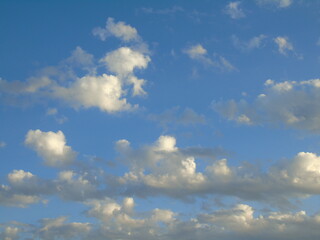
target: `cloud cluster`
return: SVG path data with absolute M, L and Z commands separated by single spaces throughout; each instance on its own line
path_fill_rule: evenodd
M 278 83 L 270 79 L 265 82 L 265 88 L 264 92 L 257 96 L 253 102 L 248 102 L 244 100 L 238 101 L 231 100 L 224 102 L 217 102 L 213 104 L 213 108 L 224 117 L 230 120 L 235 121 L 241 124 L 263 124 L 279 126 L 284 126 L 292 128 L 318 132 L 320 129 L 319 118 L 320 120 L 320 107 L 319 103 L 320 95 L 320 79 L 314 79 L 297 82 L 298 81 L 286 81 Z
M 308 152 L 300 152 L 294 157 L 281 164 L 275 164 L 265 171 L 259 170 L 256 166 L 245 164 L 237 166 L 229 165 L 227 158 L 219 158 L 227 153 L 219 148 L 209 149 L 211 148 L 194 147 L 180 148 L 176 146 L 176 139 L 172 136 L 162 135 L 152 144 L 133 150 L 128 140 L 123 139 L 116 142 L 116 149 L 119 153 L 118 162 L 128 166 L 129 170 L 120 176 L 107 174 L 101 169 L 97 169 L 61 170 L 55 179 L 41 179 L 32 173 L 21 170 L 15 170 L 8 174 L 8 185 L 2 185 L 0 189 L 0 202 L 4 205 L 8 205 L 24 207 L 30 204 L 45 200 L 47 196 L 55 195 L 65 200 L 83 202 L 94 200 L 100 200 L 108 196 L 116 197 L 122 195 L 129 196 L 150 197 L 161 195 L 177 199 L 188 200 L 201 196 L 228 196 L 240 199 L 258 201 L 279 206 L 290 203 L 292 198 L 303 198 L 313 195 L 319 195 L 320 169 L 320 158 L 317 154 Z M 62 134 L 50 132 L 46 133 L 39 131 L 32 143 L 36 151 L 45 158 L 51 160 L 57 158 L 65 159 L 72 150 L 66 146 Z M 69 152 L 66 156 L 58 155 Z M 30 130 L 31 135 L 37 132 Z M 55 166 L 57 162 L 49 162 Z M 200 163 L 202 171 L 197 167 Z M 38 139 L 43 139 L 39 144 Z
M 279 240 L 290 239 L 295 240 L 302 239 L 311 240 L 316 239 L 319 235 L 320 218 L 319 213 L 309 217 L 306 212 L 302 211 L 298 212 L 272 212 L 262 215 L 257 215 L 253 207 L 245 204 L 238 204 L 229 209 L 220 209 L 213 211 L 198 214 L 191 218 L 183 218 L 179 217 L 179 213 L 166 209 L 154 209 L 145 213 L 143 217 L 134 211 L 134 200 L 131 198 L 124 198 L 122 205 L 110 199 L 106 199 L 99 202 L 92 202 L 87 205 L 91 207 L 86 214 L 98 220 L 98 224 L 92 224 L 85 222 L 67 222 L 67 217 L 61 217 L 50 219 L 41 219 L 37 225 L 28 225 L 17 222 L 0 226 L 2 232 L 0 236 L 6 239 L 13 240 L 23 236 L 29 236 L 32 238 L 40 238 L 44 240 L 63 239 L 106 239 L 106 238 L 131 240 L 138 239 L 161 239 L 165 240 L 174 239 L 198 239 L 202 240 L 207 239 L 217 239 L 232 240 L 230 239 L 263 240 L 272 239 Z
M 49 67 L 40 72 L 37 76 L 31 77 L 24 81 L 8 81 L 0 78 L 0 91 L 8 96 L 16 98 L 26 96 L 45 99 L 49 98 L 58 100 L 76 109 L 85 108 L 98 108 L 102 111 L 110 113 L 115 113 L 123 111 L 135 110 L 139 105 L 128 103 L 127 97 L 131 91 L 131 96 L 141 96 L 147 94 L 143 87 L 147 81 L 139 78 L 135 75 L 136 70 L 147 68 L 148 64 L 151 60 L 148 54 L 147 46 L 142 41 L 138 34 L 136 29 L 122 22 L 116 22 L 112 19 L 108 17 L 106 30 L 98 28 L 93 32 L 103 40 L 110 35 L 114 36 L 127 43 L 135 43 L 135 46 L 124 46 L 108 53 L 96 63 L 93 55 L 86 52 L 82 48 L 78 47 L 73 51 L 71 56 L 61 62 L 58 67 Z M 98 69 L 102 65 L 105 69 L 103 74 L 97 74 Z
M 163 195 L 181 199 L 189 199 L 195 196 L 206 195 L 214 195 L 231 196 L 246 200 L 252 200 L 273 203 L 279 206 L 285 204 L 293 197 L 306 197 L 309 195 L 320 194 L 319 188 L 320 176 L 319 168 L 320 158 L 314 153 L 299 152 L 293 159 L 287 161 L 286 164 L 271 166 L 267 172 L 261 171 L 249 165 L 229 166 L 227 159 L 215 159 L 213 163 L 207 165 L 203 171 L 197 170 L 197 163 L 205 156 L 199 155 L 199 151 L 187 151 L 176 146 L 176 139 L 171 136 L 160 136 L 158 140 L 153 144 L 136 150 L 130 147 L 130 143 L 126 140 L 119 140 L 116 145 L 117 149 L 122 156 L 120 159 L 128 164 L 131 170 L 118 179 L 119 188 L 125 188 L 125 194 L 135 194 L 142 197 L 159 195 Z

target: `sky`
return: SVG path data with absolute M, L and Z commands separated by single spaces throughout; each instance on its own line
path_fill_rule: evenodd
M 0 229 L 0 238 L 7 240 L 103 240 L 174 240 L 214 239 L 225 240 L 313 240 L 320 238 L 320 77 L 320 2 L 303 0 L 181 1 L 131 1 L 127 0 L 111 1 L 94 0 L 44 1 L 1 0 L 0 5 Z

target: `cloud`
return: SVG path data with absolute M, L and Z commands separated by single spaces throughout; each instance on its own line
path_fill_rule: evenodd
M 293 47 L 293 46 L 289 41 L 287 37 L 283 37 L 279 36 L 275 38 L 274 41 L 277 44 L 279 53 L 281 53 L 283 55 L 287 55 L 287 53 L 294 50 Z
M 231 71 L 235 70 L 235 68 L 227 59 L 222 56 L 215 54 L 214 53 L 214 58 L 210 58 L 207 54 L 207 50 L 200 44 L 198 44 L 190 47 L 182 51 L 186 54 L 192 59 L 200 62 L 206 66 L 208 66 L 216 68 L 221 70 L 222 71 L 226 70 L 227 71 Z
M 303 239 L 310 240 L 316 239 L 319 235 L 319 224 L 320 214 L 310 216 L 305 211 L 291 212 L 272 211 L 262 215 L 251 206 L 246 204 L 237 204 L 230 208 L 224 208 L 200 213 L 192 217 L 181 217 L 180 213 L 174 212 L 168 209 L 160 209 L 156 208 L 143 214 L 136 213 L 133 208 L 131 213 L 127 213 L 126 207 L 134 207 L 134 202 L 132 198 L 125 198 L 122 204 L 110 199 L 86 203 L 92 208 L 87 211 L 87 216 L 96 218 L 99 222 L 95 224 L 91 224 L 87 222 L 67 222 L 67 217 L 41 219 L 37 225 L 28 225 L 21 223 L 4 224 L 0 227 L 2 231 L 0 237 L 8 237 L 9 240 L 17 239 L 21 236 L 29 236 L 46 240 L 52 240 L 58 237 L 63 240 L 70 239 L 94 239 L 99 240 L 111 238 L 112 239 L 140 239 L 144 240 L 151 239 L 161 239 L 166 240 L 175 239 L 179 240 L 186 239 L 197 239 L 201 240 L 210 239 L 219 239 L 230 240 L 235 239 L 258 240 L 256 239 L 265 240 L 271 239 L 282 240 L 288 239 L 295 240 Z
M 225 13 L 229 15 L 232 19 L 236 19 L 243 18 L 246 16 L 243 11 L 240 7 L 241 2 L 237 1 L 235 2 L 230 2 L 225 8 Z
M 17 240 L 19 239 L 19 235 L 20 229 L 18 227 L 12 226 L 6 226 L 2 228 L 4 229 L 1 229 L 1 226 L 0 229 L 1 230 L 3 231 L 0 231 L 0 238 L 6 240 Z
M 50 132 L 43 132 L 40 130 L 29 130 L 26 136 L 25 140 L 25 144 L 37 152 L 38 155 L 44 159 L 45 164 L 49 166 L 58 167 L 65 166 L 71 164 L 75 160 L 77 153 L 73 151 L 71 147 L 66 145 L 66 140 L 64 135 L 62 131 L 54 132 L 48 131 Z
M 187 53 L 189 57 L 193 59 L 197 59 L 201 58 L 205 55 L 207 54 L 207 50 L 201 45 L 200 44 L 192 46 L 184 51 L 186 52 L 184 53 Z
M 293 2 L 293 0 L 257 0 L 255 1 L 259 4 L 257 5 L 274 5 L 279 8 L 285 8 L 290 6 Z
M 119 22 L 114 22 L 114 18 L 108 18 L 106 23 L 106 27 L 104 28 L 98 27 L 92 30 L 93 35 L 98 37 L 103 41 L 105 41 L 108 37 L 113 36 L 118 38 L 125 42 L 134 41 L 140 41 L 140 38 L 136 29 L 125 23 L 121 21 Z
M 145 69 L 150 61 L 150 57 L 146 56 L 141 53 L 137 51 L 135 51 L 127 47 L 122 47 L 114 51 L 107 53 L 107 54 L 103 59 L 99 60 L 107 65 L 107 69 L 116 74 L 122 76 L 126 76 L 130 74 L 132 74 L 135 69 Z
M 2 148 L 6 147 L 7 144 L 3 141 L 0 141 L 0 148 Z
M 213 103 L 213 108 L 221 115 L 229 120 L 235 121 L 239 123 L 262 124 L 277 126 L 284 126 L 296 129 L 300 129 L 314 132 L 318 132 L 320 129 L 319 118 L 320 120 L 320 108 L 319 104 L 320 92 L 320 79 L 313 79 L 299 82 L 295 81 L 276 82 L 270 79 L 265 82 L 265 88 L 264 92 L 257 96 L 253 102 L 248 102 L 244 100 L 237 101 L 233 100 Z
M 196 196 L 213 195 L 230 196 L 245 200 L 253 200 L 284 207 L 290 206 L 290 199 L 295 198 L 304 198 L 312 195 L 316 195 L 320 194 L 319 188 L 320 176 L 320 172 L 317 170 L 320 165 L 320 158 L 314 153 L 299 152 L 294 158 L 288 160 L 282 164 L 276 164 L 272 166 L 266 171 L 259 170 L 256 166 L 243 164 L 239 166 L 230 166 L 225 158 L 217 160 L 217 155 L 219 152 L 212 153 L 214 161 L 204 166 L 202 161 L 202 172 L 197 169 L 200 160 L 209 156 L 194 148 L 181 149 L 176 146 L 176 139 L 171 136 L 160 136 L 158 140 L 151 145 L 142 147 L 141 149 L 132 149 L 128 140 L 119 140 L 116 144 L 117 151 L 121 154 L 119 160 L 128 165 L 130 170 L 117 180 L 116 188 L 124 190 L 123 194 L 127 195 L 134 194 L 140 197 L 146 197 L 162 195 L 185 200 L 191 199 Z
M 128 103 L 126 96 L 131 93 L 132 97 L 139 96 L 144 96 L 148 93 L 142 88 L 146 84 L 146 80 L 139 78 L 135 75 L 136 70 L 146 69 L 150 60 L 148 48 L 137 33 L 136 29 L 122 22 L 115 23 L 113 19 L 109 18 L 107 22 L 107 28 L 102 30 L 101 36 L 113 35 L 121 39 L 126 42 L 134 42 L 134 45 L 130 46 L 121 47 L 113 51 L 107 52 L 103 58 L 99 60 L 99 64 L 96 63 L 93 55 L 85 51 L 78 46 L 67 59 L 61 61 L 57 67 L 48 67 L 39 72 L 37 75 L 29 78 L 25 81 L 8 81 L 0 78 L 0 90 L 3 94 L 2 97 L 6 97 L 13 102 L 12 99 L 19 100 L 24 104 L 33 100 L 38 101 L 48 99 L 58 100 L 76 109 L 98 108 L 102 111 L 112 114 L 124 111 L 132 111 L 138 108 L 138 105 Z M 98 74 L 100 67 L 105 67 L 104 73 Z M 65 118 L 56 118 L 58 122 L 64 123 Z
M 233 45 L 237 48 L 243 51 L 249 51 L 257 48 L 261 48 L 262 46 L 263 40 L 266 39 L 266 36 L 262 34 L 258 35 L 260 36 L 256 36 L 252 38 L 246 42 L 242 41 L 239 40 L 237 36 L 233 35 L 232 38 Z
M 4 185 L 0 185 L 0 203 L 2 206 L 19 207 L 25 207 L 31 204 L 32 204 L 36 203 L 40 201 L 40 198 L 38 196 L 19 193 L 15 193 L 10 186 Z
M 101 110 L 109 113 L 113 113 L 121 111 L 126 111 L 134 108 L 127 102 L 126 98 L 122 98 L 123 94 L 122 84 L 121 80 L 117 77 L 112 75 L 103 74 L 102 76 L 86 76 L 76 80 L 73 84 L 68 87 L 58 86 L 53 87 L 52 92 L 54 98 L 60 99 L 68 103 L 72 106 L 76 108 L 86 108 L 97 107 Z
M 159 114 L 151 114 L 147 117 L 152 121 L 159 122 L 160 125 L 166 128 L 170 125 L 183 125 L 188 126 L 186 125 L 204 124 L 206 123 L 206 119 L 204 115 L 201 115 L 197 113 L 192 109 L 190 108 L 186 108 L 183 110 L 178 107 L 174 107 L 174 108 L 169 109 Z
M 57 218 L 52 218 L 42 219 L 40 223 L 41 223 L 41 227 L 40 225 L 34 232 L 34 236 L 35 238 L 39 238 L 45 240 L 53 240 L 58 238 L 61 239 L 73 239 L 77 236 L 77 239 L 81 238 L 87 234 L 91 230 L 91 226 L 89 223 L 85 223 L 77 222 L 66 223 L 67 219 L 67 217 L 61 217 Z
M 174 7 L 164 9 L 160 9 L 148 8 L 145 7 L 141 8 L 141 11 L 148 14 L 152 14 L 167 15 L 171 15 L 175 14 L 179 12 L 183 12 L 185 11 L 182 7 L 178 6 L 172 6 Z

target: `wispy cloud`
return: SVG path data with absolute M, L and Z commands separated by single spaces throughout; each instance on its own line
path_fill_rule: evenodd
M 225 8 L 225 13 L 229 15 L 232 19 L 237 19 L 244 18 L 246 16 L 243 10 L 240 8 L 241 2 L 237 1 L 235 2 L 230 2 Z

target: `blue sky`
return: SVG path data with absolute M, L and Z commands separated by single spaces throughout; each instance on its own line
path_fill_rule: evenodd
M 320 235 L 319 189 L 320 177 L 320 105 L 319 52 L 320 46 L 319 19 L 320 3 L 316 1 L 290 0 L 222 1 L 13 1 L 0 1 L 0 161 L 0 238 L 8 240 L 23 239 L 160 239 L 165 240 L 178 239 L 317 239 Z

